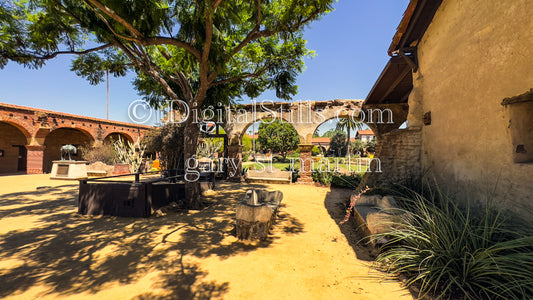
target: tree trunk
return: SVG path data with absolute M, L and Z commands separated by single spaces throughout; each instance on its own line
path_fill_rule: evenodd
M 351 136 L 350 138 L 351 129 L 349 125 L 347 125 L 347 145 L 346 147 L 347 151 L 346 155 L 350 155 L 350 140 Z
M 193 118 L 190 118 L 185 121 L 184 134 L 184 151 L 185 173 L 186 177 L 185 184 L 185 202 L 188 209 L 199 209 L 202 207 L 201 192 L 199 179 L 198 166 L 198 161 L 196 155 L 195 157 L 198 144 L 199 132 L 198 125 L 193 122 Z

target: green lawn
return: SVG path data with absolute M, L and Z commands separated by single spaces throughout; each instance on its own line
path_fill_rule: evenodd
M 281 170 L 286 170 L 290 166 L 290 162 L 284 163 L 261 163 L 261 164 L 253 162 L 243 162 L 242 167 L 249 169 L 252 165 L 254 169 L 259 170 L 266 168 L 268 171 L 272 167 Z M 338 166 L 340 169 L 352 172 L 357 172 L 362 173 L 366 172 L 368 167 L 366 163 L 361 164 L 360 166 L 355 163 L 345 164 L 339 163 Z M 315 162 L 313 165 L 313 170 L 331 171 L 335 170 L 337 166 L 335 162 L 329 163 L 329 165 L 323 161 L 321 162 Z M 294 168 L 300 170 L 300 164 L 299 160 L 295 160 L 294 164 Z

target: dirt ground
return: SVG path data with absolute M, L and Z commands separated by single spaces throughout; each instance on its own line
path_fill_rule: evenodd
M 371 269 L 367 250 L 355 244 L 357 237 L 350 222 L 339 227 L 338 223 L 343 217 L 343 201 L 347 200 L 351 191 L 298 185 L 255 185 L 270 190 L 282 190 L 284 197 L 278 220 L 268 241 L 252 244 L 237 241 L 233 234 L 234 227 L 235 205 L 250 185 L 221 183 L 208 198 L 214 205 L 197 212 L 171 211 L 164 216 L 141 219 L 79 216 L 76 208 L 77 182 L 51 181 L 47 175 L 0 176 L 0 298 L 17 299 L 95 298 L 100 299 L 401 299 L 413 299 L 397 281 L 385 279 L 383 275 Z

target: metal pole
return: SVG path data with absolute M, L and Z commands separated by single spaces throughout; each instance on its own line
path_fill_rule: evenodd
M 255 116 L 254 114 L 253 118 L 252 131 L 253 145 L 252 143 L 253 148 L 254 160 L 256 156 L 255 135 Z M 255 103 L 253 98 L 252 101 L 254 109 L 255 109 Z
M 107 91 L 107 120 L 109 120 L 109 71 L 110 70 L 106 69 L 106 75 Z

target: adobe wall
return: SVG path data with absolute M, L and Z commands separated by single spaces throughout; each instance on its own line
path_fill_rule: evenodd
M 482 200 L 483 194 L 497 186 L 497 203 L 515 211 L 525 212 L 533 210 L 533 163 L 515 163 L 513 159 L 515 149 L 512 139 L 513 126 L 518 122 L 511 117 L 510 107 L 500 104 L 504 98 L 521 94 L 533 88 L 533 21 L 533 0 L 500 1 L 462 0 L 444 0 L 418 47 L 419 71 L 413 74 L 414 89 L 409 98 L 408 128 L 422 127 L 422 168 L 429 168 L 440 183 L 463 198 Z M 423 125 L 423 114 L 431 111 L 431 125 Z M 528 115 L 529 121 L 533 124 L 533 115 Z M 466 191 L 473 191 L 469 196 Z

